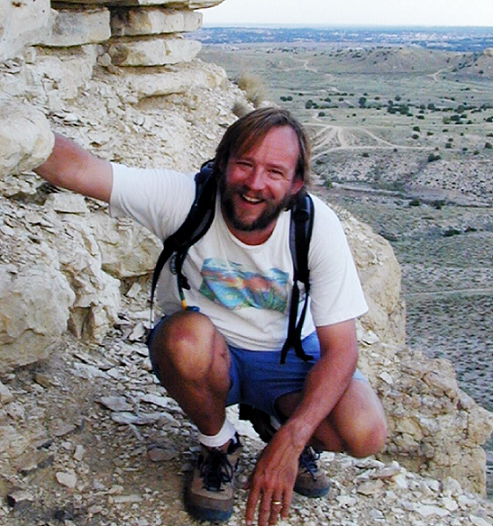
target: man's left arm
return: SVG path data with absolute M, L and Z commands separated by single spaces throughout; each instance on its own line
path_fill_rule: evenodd
M 317 334 L 320 342 L 321 356 L 307 377 L 300 402 L 285 425 L 287 430 L 295 437 L 300 444 L 301 450 L 307 444 L 320 424 L 327 418 L 341 398 L 349 385 L 357 365 L 358 357 L 358 347 L 354 320 L 349 320 L 334 325 L 317 328 Z
M 288 420 L 279 430 L 264 450 L 257 464 L 251 485 L 246 514 L 247 523 L 252 523 L 256 506 L 259 502 L 259 526 L 267 525 L 271 513 L 272 502 L 282 501 L 281 517 L 287 517 L 292 498 L 293 489 L 298 467 L 298 458 L 316 430 L 332 411 L 343 395 L 350 383 L 357 364 L 358 352 L 355 321 L 350 320 L 336 324 L 317 328 L 321 349 L 321 356 L 307 377 L 301 399 Z

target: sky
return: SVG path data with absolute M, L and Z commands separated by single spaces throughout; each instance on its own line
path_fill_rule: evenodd
M 222 4 L 211 8 L 201 10 L 204 16 L 204 25 L 253 24 L 262 24 L 333 25 L 422 26 L 484 26 L 493 27 L 493 0 L 224 0 Z

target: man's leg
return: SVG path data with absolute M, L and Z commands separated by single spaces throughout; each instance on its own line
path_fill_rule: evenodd
M 331 413 L 316 431 L 310 443 L 315 449 L 331 451 L 343 451 L 355 457 L 362 458 L 379 452 L 384 446 L 387 435 L 387 426 L 383 408 L 376 394 L 366 381 L 358 379 L 353 379 L 345 392 Z M 300 393 L 291 393 L 281 396 L 275 404 L 280 413 L 287 416 L 291 415 L 297 405 L 300 398 Z
M 156 374 L 170 396 L 174 398 L 190 419 L 199 429 L 199 438 L 202 445 L 195 469 L 187 484 L 185 502 L 190 513 L 200 520 L 221 521 L 229 519 L 233 510 L 234 475 L 241 445 L 234 429 L 226 420 L 226 402 L 230 384 L 230 357 L 228 348 L 224 340 L 207 317 L 197 312 L 180 312 L 166 319 L 156 327 L 150 343 L 150 354 Z
M 229 351 L 224 340 L 207 317 L 197 312 L 182 311 L 168 317 L 157 327 L 150 346 L 150 354 L 160 381 L 170 396 L 176 400 L 185 413 L 203 434 L 213 436 L 219 432 L 225 420 L 225 406 L 230 383 L 229 373 L 230 363 Z

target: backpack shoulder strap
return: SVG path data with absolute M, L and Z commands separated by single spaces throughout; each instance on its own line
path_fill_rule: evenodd
M 216 181 L 212 176 L 213 162 L 209 161 L 202 166 L 200 171 L 195 176 L 196 189 L 194 201 L 186 218 L 177 231 L 164 240 L 162 250 L 156 264 L 153 274 L 151 288 L 151 319 L 156 286 L 161 272 L 165 264 L 174 252 L 176 254 L 175 267 L 179 282 L 179 287 L 187 287 L 186 279 L 181 272 L 181 268 L 189 248 L 201 238 L 207 231 L 212 223 L 215 211 Z
M 306 361 L 312 359 L 303 350 L 301 344 L 301 334 L 308 304 L 308 296 L 310 287 L 309 278 L 308 255 L 314 220 L 314 210 L 313 201 L 308 193 L 302 193 L 297 199 L 291 211 L 290 237 L 289 241 L 293 264 L 294 271 L 293 282 L 294 280 L 290 306 L 287 337 L 281 352 L 281 364 L 285 363 L 287 353 L 290 347 L 294 347 L 297 356 Z M 303 283 L 305 291 L 305 299 L 303 307 L 298 323 L 297 324 L 298 312 L 298 307 L 300 295 L 299 282 Z

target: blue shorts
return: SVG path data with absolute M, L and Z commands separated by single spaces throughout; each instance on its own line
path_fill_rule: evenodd
M 281 351 L 252 351 L 229 346 L 231 361 L 230 373 L 231 385 L 227 400 L 227 405 L 243 403 L 253 406 L 271 415 L 278 417 L 275 407 L 276 400 L 281 396 L 289 393 L 302 391 L 307 375 L 320 356 L 320 346 L 316 331 L 302 341 L 302 347 L 306 354 L 314 358 L 306 362 L 297 356 L 293 348 L 288 350 L 285 364 L 280 365 Z M 365 376 L 357 369 L 353 375 L 353 379 L 366 380 Z
M 320 346 L 316 331 L 302 341 L 302 347 L 306 354 L 314 358 L 307 362 L 298 357 L 293 349 L 289 349 L 285 364 L 280 364 L 281 351 L 256 351 L 241 349 L 228 345 L 231 359 L 230 374 L 231 385 L 227 399 L 228 406 L 240 403 L 244 403 L 257 408 L 271 415 L 278 417 L 275 407 L 275 402 L 280 396 L 294 392 L 302 391 L 307 375 L 320 356 Z M 149 348 L 153 340 L 154 332 L 163 322 L 164 318 L 158 322 L 148 338 L 147 343 Z M 357 369 L 352 378 L 367 381 L 363 374 Z M 151 355 L 151 361 L 154 373 L 159 380 L 159 375 Z

